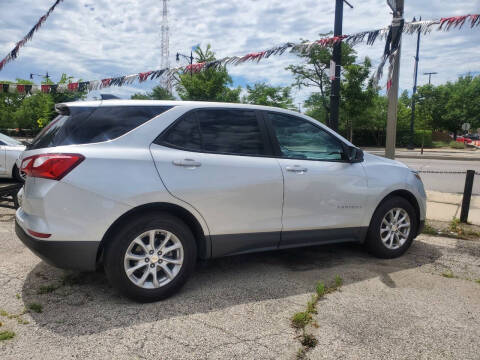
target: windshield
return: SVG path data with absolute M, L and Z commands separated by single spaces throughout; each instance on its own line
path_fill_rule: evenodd
M 0 134 L 0 141 L 6 144 L 6 145 L 15 146 L 19 146 L 23 145 L 22 143 L 1 133 Z

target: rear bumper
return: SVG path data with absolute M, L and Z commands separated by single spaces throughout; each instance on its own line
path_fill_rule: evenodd
M 89 271 L 95 270 L 97 254 L 100 242 L 96 241 L 75 241 L 39 240 L 28 235 L 16 221 L 15 224 L 15 230 L 18 237 L 29 249 L 43 260 L 49 264 L 59 268 L 76 270 Z

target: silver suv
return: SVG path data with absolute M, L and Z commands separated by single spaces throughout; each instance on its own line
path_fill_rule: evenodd
M 268 107 L 225 103 L 111 100 L 57 104 L 58 117 L 45 128 L 22 155 L 22 171 L 27 175 L 24 187 L 19 193 L 20 207 L 16 214 L 16 232 L 25 245 L 47 262 L 57 267 L 91 271 L 102 265 L 111 284 L 122 293 L 139 301 L 153 301 L 165 298 L 178 291 L 193 271 L 197 260 L 244 253 L 341 242 L 362 242 L 370 252 L 379 257 L 393 258 L 405 253 L 424 224 L 426 197 L 419 175 L 401 163 L 364 153 L 342 137 L 308 116 L 291 111 Z

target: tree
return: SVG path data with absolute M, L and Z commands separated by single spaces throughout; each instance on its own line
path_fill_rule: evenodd
M 179 76 L 179 82 L 176 88 L 179 95 L 182 100 L 208 101 L 227 102 L 240 102 L 240 96 L 241 88 L 239 87 L 232 89 L 233 82 L 225 67 L 215 68 L 212 67 L 192 74 L 188 70 Z M 196 57 L 194 62 L 198 63 L 215 61 L 215 55 L 209 43 L 204 51 L 199 47 L 196 48 L 195 53 Z
M 359 127 L 366 127 L 369 122 L 369 117 L 364 115 L 368 114 L 368 110 L 373 104 L 373 100 L 377 93 L 377 90 L 374 86 L 372 80 L 368 81 L 371 67 L 371 61 L 367 56 L 361 64 L 349 64 L 345 66 L 343 79 L 341 81 L 341 89 L 340 93 L 341 99 L 340 103 L 341 115 L 341 121 L 346 132 L 348 132 L 350 141 L 353 141 L 353 129 Z
M 247 85 L 247 95 L 242 98 L 244 103 L 271 106 L 287 109 L 296 109 L 293 103 L 293 99 L 290 93 L 292 88 L 288 87 L 278 87 L 270 86 L 265 83 L 255 83 L 253 86 Z
M 305 51 L 298 50 L 294 52 L 303 60 L 303 64 L 299 65 L 289 65 L 286 69 L 292 72 L 295 80 L 293 84 L 299 88 L 306 87 L 311 87 L 317 89 L 319 94 L 309 100 L 312 107 L 314 100 L 319 101 L 318 105 L 313 106 L 318 110 L 319 105 L 323 107 L 324 122 L 329 124 L 330 106 L 329 98 L 330 92 L 330 81 L 327 73 L 332 57 L 332 47 L 328 47 L 312 46 L 309 50 Z M 355 61 L 355 51 L 348 45 L 342 42 L 342 54 L 341 63 L 342 67 L 351 64 Z M 327 34 L 319 34 L 324 37 Z
M 66 91 L 64 92 L 45 93 L 39 92 L 31 94 L 14 92 L 0 93 L 0 128 L 5 129 L 16 128 L 33 130 L 35 132 L 39 130 L 51 121 L 55 116 L 54 105 L 58 103 L 74 101 L 85 98 L 87 91 L 79 92 L 70 92 Z M 72 82 L 72 78 L 63 73 L 58 84 L 66 84 Z M 29 85 L 34 85 L 30 80 L 16 79 L 15 83 Z M 41 84 L 54 84 L 50 79 L 45 79 Z M 2 83 L 11 83 L 7 81 L 0 81 Z
M 131 96 L 131 99 L 144 100 L 175 100 L 175 98 L 168 90 L 161 86 L 155 86 L 152 90 L 151 92 L 147 92 L 146 94 L 138 93 L 135 94 Z

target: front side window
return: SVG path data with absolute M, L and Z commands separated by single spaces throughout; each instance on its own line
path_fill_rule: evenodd
M 231 109 L 204 109 L 189 113 L 181 119 L 161 137 L 161 142 L 168 146 L 171 145 L 187 150 L 208 152 L 213 153 L 247 155 L 265 155 L 265 148 L 255 111 L 251 110 Z
M 322 129 L 307 121 L 296 117 L 275 113 L 268 113 L 267 116 L 272 125 L 279 144 L 282 156 L 288 158 L 312 160 L 329 160 L 331 161 L 343 159 L 343 147 L 339 141 Z

